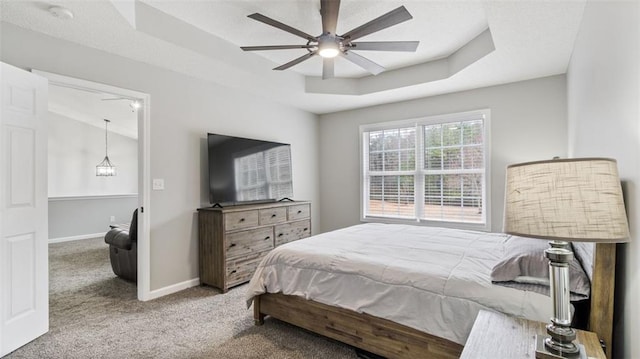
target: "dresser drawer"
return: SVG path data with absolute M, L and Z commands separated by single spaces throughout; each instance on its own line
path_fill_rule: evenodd
M 259 222 L 259 210 L 251 210 L 249 211 L 245 211 L 226 213 L 225 216 L 225 229 L 228 231 L 239 229 L 248 228 L 258 226 Z
M 291 220 L 296 220 L 300 219 L 309 218 L 310 216 L 310 205 L 308 204 L 302 204 L 300 205 L 293 205 L 288 207 L 288 219 Z
M 227 261 L 226 272 L 226 286 L 227 288 L 250 280 L 257 267 L 262 259 L 268 252 L 262 252 L 248 257 L 244 257 L 236 260 Z
M 226 234 L 226 258 L 229 259 L 240 256 L 245 256 L 252 253 L 262 252 L 273 248 L 273 227 L 268 227 L 264 228 L 261 228 L 230 233 Z
M 295 222 L 278 225 L 275 228 L 275 247 L 289 242 L 308 237 L 310 236 L 310 220 L 304 220 Z
M 281 223 L 286 222 L 287 218 L 287 209 L 284 207 L 280 207 L 278 208 L 268 208 L 259 210 L 259 221 L 260 225 L 265 225 Z

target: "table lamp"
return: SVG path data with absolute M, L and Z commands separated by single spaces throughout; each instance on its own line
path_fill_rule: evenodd
M 615 160 L 604 158 L 577 158 L 575 159 L 557 159 L 516 164 L 507 166 L 505 204 L 504 232 L 515 235 L 550 240 L 550 247 L 544 252 L 549 261 L 550 291 L 553 307 L 553 316 L 550 324 L 546 325 L 548 336 L 538 336 L 536 343 L 536 358 L 573 358 L 586 357 L 582 346 L 574 343 L 576 332 L 571 327 L 571 318 L 569 298 L 569 264 L 574 256 L 568 241 L 619 243 L 629 241 L 629 232 L 622 191 Z

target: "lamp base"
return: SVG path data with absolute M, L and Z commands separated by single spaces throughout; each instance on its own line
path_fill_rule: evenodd
M 587 359 L 585 348 L 583 344 L 577 344 L 578 349 L 579 347 L 579 352 L 575 354 L 562 353 L 558 353 L 550 351 L 545 344 L 545 340 L 550 337 L 543 335 L 536 335 L 535 357 L 538 359 L 564 359 L 568 358 L 575 359 Z

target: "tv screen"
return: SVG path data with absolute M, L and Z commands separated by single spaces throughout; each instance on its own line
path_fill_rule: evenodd
M 210 191 L 209 195 L 210 203 L 227 205 L 246 202 L 275 201 L 293 197 L 292 182 L 292 170 L 290 145 L 281 143 L 208 133 L 208 163 Z

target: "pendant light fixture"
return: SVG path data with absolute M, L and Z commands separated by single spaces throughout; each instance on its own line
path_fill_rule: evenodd
M 108 141 L 107 143 L 108 136 L 108 132 L 107 127 L 110 120 L 104 118 L 105 124 L 105 156 L 102 162 L 99 163 L 96 167 L 96 176 L 116 176 L 116 168 L 109 159 L 108 154 Z

